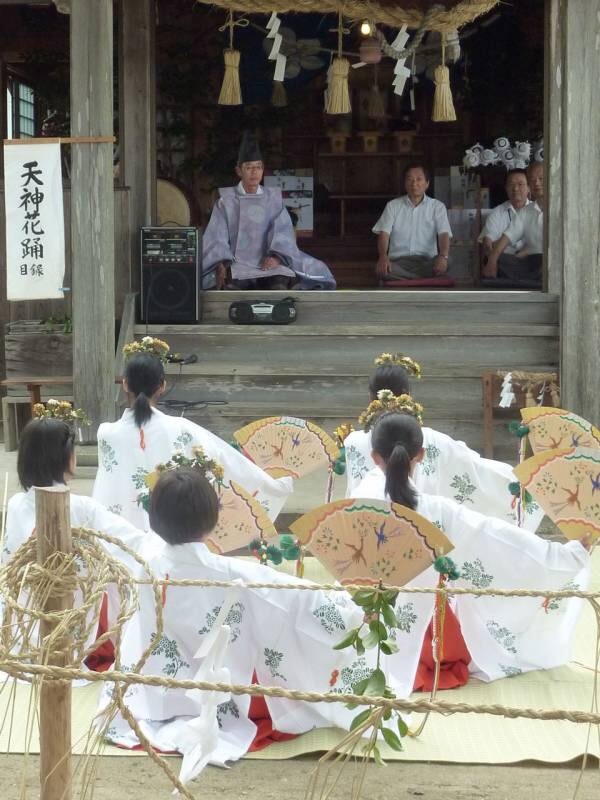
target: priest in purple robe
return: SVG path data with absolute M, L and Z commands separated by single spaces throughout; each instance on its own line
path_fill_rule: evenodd
M 326 264 L 302 252 L 298 248 L 290 215 L 283 202 L 281 189 L 261 186 L 264 166 L 258 143 L 253 135 L 245 132 L 241 143 L 236 171 L 240 181 L 236 187 L 219 188 L 219 198 L 213 209 L 210 220 L 203 237 L 202 282 L 204 288 L 231 289 L 336 289 L 335 279 Z

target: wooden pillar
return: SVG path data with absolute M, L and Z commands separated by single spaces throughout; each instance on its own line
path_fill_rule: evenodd
M 72 777 L 71 766 L 71 684 L 43 680 L 40 694 L 40 800 L 71 800 Z M 71 539 L 69 491 L 64 485 L 50 488 L 35 488 L 36 521 L 36 535 L 38 563 L 43 564 L 55 552 L 71 553 Z M 60 611 L 71 608 L 73 604 L 73 592 L 57 594 L 50 593 L 45 602 L 44 610 L 48 612 Z M 54 653 L 47 658 L 48 665 L 65 666 L 70 662 L 68 635 L 54 644 Z M 40 632 L 42 640 L 51 634 L 57 622 L 41 621 Z M 59 653 L 64 647 L 64 654 Z
M 600 105 L 598 101 L 598 78 L 600 67 L 600 0 L 546 0 L 546 112 L 545 153 L 548 203 L 546 215 L 548 254 L 549 290 L 561 294 L 561 405 L 581 415 L 596 424 L 600 424 L 600 225 L 600 141 L 597 136 L 600 125 Z
M 72 144 L 71 210 L 71 233 L 73 288 L 72 298 L 74 393 L 75 404 L 85 409 L 93 424 L 82 433 L 86 441 L 94 441 L 99 423 L 114 419 L 114 403 L 113 396 L 115 339 L 113 144 Z M 77 0 L 71 8 L 71 130 L 73 136 L 113 135 L 113 0 Z
M 120 165 L 122 184 L 129 187 L 130 261 L 129 291 L 140 291 L 139 228 L 151 224 L 156 218 L 156 144 L 155 95 L 156 91 L 155 70 L 155 0 L 127 0 L 120 5 L 119 46 L 119 96 Z
M 547 0 L 545 7 L 545 49 L 544 138 L 545 172 L 544 176 L 546 200 L 545 219 L 545 236 L 547 275 L 547 289 L 550 294 L 562 295 L 563 250 L 562 231 L 562 186 L 563 182 L 562 141 L 563 104 L 561 87 L 562 83 L 564 44 L 563 37 L 564 27 L 561 20 L 566 19 L 566 0 Z

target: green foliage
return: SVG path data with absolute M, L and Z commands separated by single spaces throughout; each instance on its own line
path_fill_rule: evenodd
M 452 559 L 446 556 L 438 556 L 435 560 L 433 565 L 435 570 L 443 576 L 450 580 L 457 580 L 460 576 L 460 572 Z
M 250 553 L 259 559 L 262 564 L 266 564 L 269 561 L 275 565 L 281 564 L 283 560 L 291 561 L 295 561 L 299 559 L 301 555 L 301 548 L 297 539 L 289 534 L 281 535 L 277 544 L 273 543 L 267 543 L 264 539 L 256 538 L 251 541 L 248 546 Z
M 363 623 L 350 631 L 332 649 L 341 650 L 350 647 L 354 648 L 359 656 L 363 655 L 367 649 L 377 649 L 376 666 L 369 676 L 355 683 L 352 688 L 353 694 L 371 697 L 382 697 L 394 700 L 395 695 L 386 683 L 386 676 L 380 665 L 381 654 L 390 655 L 398 650 L 394 640 L 395 630 L 400 629 L 395 609 L 398 592 L 384 589 L 381 584 L 377 589 L 361 589 L 353 594 L 353 600 L 364 612 Z M 395 751 L 402 751 L 401 738 L 408 733 L 408 729 L 398 712 L 389 709 L 374 722 L 375 735 L 365 747 L 378 765 L 385 765 L 377 744 L 380 736 Z M 371 727 L 367 724 L 374 713 L 373 707 L 367 707 L 353 718 L 350 731 L 366 725 L 363 735 Z M 397 732 L 389 726 L 389 722 L 395 719 Z M 350 703 L 347 708 L 353 709 L 357 707 L 357 703 Z
M 509 483 L 508 487 L 509 491 L 514 497 L 518 497 L 522 495 L 522 500 L 525 507 L 526 508 L 531 505 L 534 501 L 532 495 L 526 490 L 522 490 L 521 484 L 516 481 Z
M 341 476 L 345 474 L 346 470 L 346 461 L 345 448 L 341 446 L 338 457 L 333 463 L 332 468 L 334 473 Z
M 517 436 L 518 438 L 522 438 L 528 435 L 529 431 L 529 427 L 521 424 L 518 420 L 512 420 L 509 424 L 508 428 L 510 433 Z
M 51 316 L 42 320 L 41 319 L 41 324 L 45 327 L 48 332 L 54 332 L 57 327 L 62 328 L 61 332 L 65 334 L 71 334 L 73 331 L 72 317 L 65 315 L 61 317 L 57 317 Z

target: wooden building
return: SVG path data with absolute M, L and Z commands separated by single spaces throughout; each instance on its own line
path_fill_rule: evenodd
M 491 292 L 466 284 L 457 290 L 409 292 L 369 288 L 368 214 L 375 210 L 393 192 L 401 167 L 408 157 L 443 166 L 458 162 L 465 145 L 491 134 L 499 118 L 465 113 L 460 123 L 431 124 L 427 118 L 431 97 L 423 93 L 415 111 L 420 127 L 414 153 L 392 153 L 394 130 L 382 132 L 383 145 L 377 155 L 362 152 L 359 136 L 339 157 L 330 154 L 326 132 L 292 131 L 280 124 L 268 148 L 274 165 L 283 152 L 299 167 L 310 166 L 342 189 L 329 192 L 314 239 L 301 246 L 334 264 L 341 286 L 362 287 L 334 293 L 298 293 L 299 321 L 288 328 L 241 328 L 228 324 L 227 307 L 235 293 L 206 294 L 203 323 L 192 326 L 135 326 L 131 294 L 140 290 L 139 227 L 156 222 L 156 169 L 172 179 L 185 161 L 198 165 L 188 189 L 195 202 L 195 222 L 202 223 L 210 206 L 212 186 L 202 181 L 205 163 L 225 148 L 226 137 L 214 135 L 215 104 L 201 97 L 212 85 L 207 72 L 184 70 L 194 46 L 221 75 L 222 26 L 228 9 L 246 12 L 246 0 L 221 0 L 210 6 L 175 0 L 56 0 L 61 20 L 46 0 L 21 4 L 0 0 L 0 14 L 7 22 L 0 37 L 3 74 L 18 82 L 31 66 L 24 54 L 35 20 L 51 52 L 54 41 L 58 53 L 69 34 L 70 131 L 73 136 L 118 135 L 118 169 L 115 176 L 113 146 L 72 144 L 65 200 L 73 299 L 49 304 L 1 304 L 2 323 L 72 313 L 74 400 L 98 421 L 115 416 L 115 321 L 123 337 L 130 332 L 162 334 L 179 352 L 198 354 L 198 363 L 173 372 L 174 396 L 190 402 L 188 415 L 225 435 L 249 419 L 280 412 L 316 419 L 330 429 L 341 419 L 352 419 L 366 403 L 366 378 L 375 355 L 384 350 L 404 352 L 422 362 L 425 378 L 414 390 L 425 406 L 427 422 L 482 448 L 481 374 L 486 370 L 521 369 L 551 370 L 560 367 L 563 404 L 597 423 L 600 418 L 600 372 L 598 368 L 600 277 L 598 98 L 595 77 L 600 66 L 600 0 L 515 0 L 535 16 L 537 29 L 543 33 L 544 133 L 547 198 L 547 278 L 544 292 Z M 376 20 L 399 27 L 404 12 L 414 28 L 434 4 L 421 0 L 382 0 L 369 6 Z M 506 13 L 493 2 L 445 0 L 447 12 L 464 11 L 467 23 L 483 12 Z M 177 134 L 181 99 L 193 84 L 199 99 L 184 121 L 196 132 L 186 145 Z M 195 15 L 198 34 L 182 41 L 177 19 L 182 13 Z M 289 8 L 277 0 L 252 5 L 258 13 Z M 510 457 L 512 445 L 498 422 L 502 456 Z M 316 6 L 325 13 L 346 10 L 342 0 Z M 351 76 L 360 97 L 367 71 Z M 453 75 L 454 91 L 460 95 L 464 74 Z M 202 399 L 228 401 L 225 405 L 202 407 Z M 348 3 L 349 15 L 357 16 L 357 3 Z M 44 369 L 44 355 L 31 368 Z M 171 65 L 158 71 L 157 58 Z M 306 94 L 306 103 L 314 103 L 315 92 Z M 165 83 L 172 99 L 165 101 Z

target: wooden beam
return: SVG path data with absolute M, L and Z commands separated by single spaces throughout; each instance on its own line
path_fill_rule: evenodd
M 113 146 L 109 142 L 94 144 L 73 144 L 71 188 L 72 216 L 71 239 L 73 272 L 72 316 L 73 320 L 74 398 L 76 406 L 83 408 L 94 423 L 83 434 L 86 441 L 93 441 L 100 423 L 114 418 L 113 386 L 115 317 L 114 286 L 114 223 Z M 71 136 L 111 136 L 113 132 L 113 0 L 80 0 L 71 7 Z
M 562 291 L 561 318 L 561 393 L 563 405 L 596 424 L 600 422 L 600 360 L 597 352 L 600 339 L 600 200 L 600 151 L 597 138 L 600 125 L 597 83 L 600 70 L 600 0 L 548 0 L 546 45 L 548 53 L 546 156 L 549 180 L 547 191 L 550 201 L 547 220 L 551 290 Z
M 40 692 L 40 800 L 71 800 L 72 793 L 71 754 L 71 684 L 44 679 Z M 42 565 L 55 553 L 71 554 L 71 537 L 69 491 L 66 486 L 35 488 L 37 561 Z M 51 666 L 66 666 L 70 663 L 69 652 L 69 636 L 67 632 L 61 639 L 53 643 L 53 652 L 48 655 L 47 663 Z M 44 605 L 44 612 L 59 612 L 71 608 L 73 604 L 73 592 L 49 593 Z M 56 620 L 43 620 L 40 624 L 40 634 L 42 641 L 52 634 L 57 624 Z
M 547 0 L 545 7 L 545 45 L 544 49 L 545 67 L 544 96 L 544 162 L 545 170 L 544 179 L 546 190 L 545 229 L 545 239 L 547 291 L 560 296 L 562 292 L 563 250 L 562 230 L 563 172 L 562 147 L 563 133 L 563 98 L 562 85 L 564 65 L 564 27 L 562 22 L 566 17 L 567 0 Z
M 130 291 L 138 291 L 140 287 L 139 231 L 142 226 L 151 225 L 156 216 L 156 144 L 155 95 L 156 91 L 155 70 L 155 0 L 128 0 L 120 4 L 119 49 L 120 168 L 122 183 L 130 188 Z

